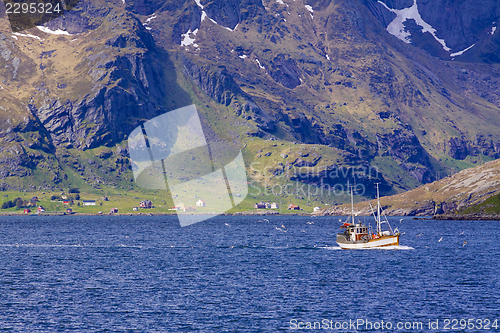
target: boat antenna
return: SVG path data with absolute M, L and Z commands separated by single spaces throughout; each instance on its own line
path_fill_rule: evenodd
M 348 187 L 350 188 L 351 200 L 351 217 L 352 223 L 354 226 L 355 222 L 354 216 L 353 203 L 353 187 L 355 186 L 350 186 L 348 181 Z
M 377 220 L 376 218 L 377 224 L 377 231 L 380 235 L 381 232 L 380 217 L 380 206 L 379 189 L 379 184 L 381 183 L 375 183 L 377 192 Z

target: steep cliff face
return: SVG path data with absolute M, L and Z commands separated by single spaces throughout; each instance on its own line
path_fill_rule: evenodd
M 500 160 L 495 160 L 476 167 L 465 170 L 444 179 L 427 184 L 405 193 L 381 198 L 381 204 L 384 208 L 385 214 L 395 216 L 429 216 L 439 214 L 455 214 L 459 212 L 473 213 L 486 212 L 498 212 L 498 195 L 500 191 Z M 343 205 L 324 210 L 320 215 L 347 215 L 350 211 L 350 205 Z M 371 211 L 368 201 L 355 204 L 355 211 L 361 214 L 370 215 Z M 372 207 L 375 202 L 371 201 Z
M 451 168 L 463 168 L 483 159 L 500 157 L 500 84 L 500 73 L 495 66 L 499 34 L 496 30 L 499 8 L 495 1 L 487 1 L 480 9 L 470 0 L 460 2 L 411 0 L 282 0 L 204 0 L 107 2 L 99 0 L 81 0 L 69 14 L 47 23 L 48 34 L 34 28 L 25 35 L 13 35 L 4 25 L 0 38 L 1 84 L 11 91 L 12 103 L 26 106 L 46 141 L 44 153 L 68 149 L 84 150 L 113 145 L 125 139 L 129 132 L 144 120 L 195 101 L 214 131 L 232 130 L 243 138 L 290 141 L 307 145 L 319 145 L 342 151 L 338 161 L 323 165 L 329 171 L 339 162 L 379 167 L 386 191 L 406 189 L 434 180 Z M 311 184 L 321 178 L 321 171 L 311 170 Z M 60 28 L 65 34 L 53 35 Z

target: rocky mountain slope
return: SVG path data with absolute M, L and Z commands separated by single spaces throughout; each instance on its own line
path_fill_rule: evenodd
M 413 215 L 418 216 L 426 216 L 439 214 L 462 213 L 460 212 L 474 213 L 489 212 L 487 208 L 498 201 L 497 197 L 500 193 L 500 160 L 495 160 L 474 168 L 469 168 L 451 176 L 419 187 L 408 192 L 381 198 L 380 201 L 386 215 L 399 216 Z M 348 215 L 351 211 L 350 204 L 328 208 L 318 214 L 322 215 Z M 370 204 L 376 208 L 376 200 L 355 203 L 355 212 L 360 215 L 371 215 Z
M 456 3 L 448 1 L 298 0 L 241 0 L 119 1 L 81 0 L 70 12 L 45 24 L 45 28 L 34 28 L 13 34 L 5 16 L 1 18 L 0 37 L 1 115 L 7 120 L 0 125 L 0 165 L 4 187 L 24 187 L 26 175 L 36 180 L 27 182 L 32 186 L 49 187 L 79 179 L 92 186 L 101 183 L 129 187 L 131 174 L 124 141 L 132 129 L 145 120 L 173 109 L 195 103 L 201 113 L 208 134 L 214 141 L 223 138 L 242 141 L 247 164 L 258 162 L 267 167 L 255 181 L 272 186 L 276 174 L 286 175 L 286 180 L 317 186 L 344 184 L 353 180 L 353 173 L 338 177 L 329 176 L 334 169 L 376 168 L 377 176 L 363 175 L 355 180 L 369 188 L 376 181 L 384 182 L 383 193 L 388 194 L 407 190 L 484 161 L 500 157 L 500 95 L 497 51 L 500 44 L 500 37 L 495 28 L 500 9 L 496 1 L 487 1 L 478 9 L 472 0 Z M 274 142 L 295 142 L 282 151 L 277 151 Z M 302 176 L 289 172 L 292 167 L 302 168 Z

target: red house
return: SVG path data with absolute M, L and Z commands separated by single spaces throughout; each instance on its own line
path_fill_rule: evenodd
M 24 213 L 29 213 L 32 211 L 28 208 L 25 208 L 24 211 Z
M 290 210 L 300 210 L 300 207 L 298 205 L 290 204 L 288 206 L 289 211 Z

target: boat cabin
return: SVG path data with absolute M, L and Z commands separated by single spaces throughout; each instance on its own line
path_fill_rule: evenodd
M 344 228 L 346 228 L 344 235 L 348 241 L 349 240 L 354 241 L 367 240 L 371 239 L 368 228 L 360 223 L 358 224 L 353 224 L 345 223 L 343 227 Z

